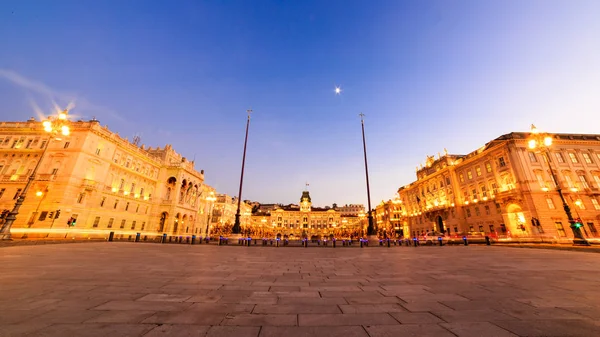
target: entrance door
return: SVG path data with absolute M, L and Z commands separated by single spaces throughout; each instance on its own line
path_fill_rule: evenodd
M 445 231 L 442 217 L 440 216 L 438 216 L 437 219 L 437 228 L 439 233 L 445 233 Z

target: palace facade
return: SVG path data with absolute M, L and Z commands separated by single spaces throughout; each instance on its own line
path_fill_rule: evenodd
M 360 231 L 365 223 L 364 216 L 360 217 L 356 215 L 343 216 L 338 209 L 326 207 L 327 208 L 313 207 L 309 191 L 302 191 L 299 205 L 293 204 L 287 205 L 269 204 L 267 208 L 258 207 L 256 212 L 252 214 L 252 222 L 251 226 L 252 232 L 262 236 L 279 235 L 284 236 L 286 235 L 296 237 L 326 237 L 331 235 L 338 236 L 348 236 L 355 232 Z
M 598 237 L 600 224 L 600 135 L 568 134 L 550 134 L 554 144 L 543 154 L 528 148 L 531 133 L 514 132 L 499 137 L 467 155 L 438 155 L 437 160 L 432 156 L 427 158 L 426 165 L 417 169 L 417 180 L 398 189 L 398 198 L 394 201 L 399 204 L 403 225 L 409 232 L 404 236 L 417 236 L 427 234 L 481 234 L 511 237 L 534 236 L 564 239 L 574 237 L 556 186 L 561 187 L 566 202 L 571 209 L 573 217 L 581 221 L 584 237 Z M 556 173 L 557 181 L 553 179 L 552 170 Z
M 139 139 L 133 143 L 113 132 L 96 120 L 70 122 L 71 134 L 61 139 L 45 134 L 41 122 L 32 118 L 25 122 L 0 122 L 0 208 L 10 211 L 38 162 L 39 168 L 11 230 L 17 238 L 21 234 L 31 236 L 106 237 L 111 230 L 117 235 L 134 235 L 138 232 L 145 236 L 168 234 L 174 236 L 201 234 L 208 224 L 209 202 L 205 199 L 214 189 L 204 183 L 204 172 L 195 170 L 195 163 L 178 154 L 170 145 L 160 148 L 138 146 Z

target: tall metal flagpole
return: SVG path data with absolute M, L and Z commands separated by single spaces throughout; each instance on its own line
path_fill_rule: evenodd
M 248 113 L 244 145 L 243 154 L 241 173 L 239 189 L 237 211 L 235 217 L 235 222 L 231 232 L 234 234 L 241 234 L 240 217 L 240 211 L 242 196 L 242 192 L 244 172 L 246 153 L 248 134 L 250 119 L 250 114 L 254 111 L 248 108 L 247 113 Z
M 366 182 L 367 191 L 368 205 L 368 222 L 367 235 L 370 236 L 375 235 L 375 228 L 374 228 L 372 212 L 371 207 L 370 188 L 369 181 L 368 166 L 367 157 L 366 142 L 365 138 L 364 121 L 364 114 L 360 113 L 359 115 L 361 118 L 362 135 L 364 155 L 365 166 Z

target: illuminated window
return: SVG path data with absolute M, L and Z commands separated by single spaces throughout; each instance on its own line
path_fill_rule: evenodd
M 564 163 L 565 161 L 564 157 L 563 157 L 562 153 L 558 152 L 555 154 L 558 162 L 560 163 Z
M 536 153 L 530 152 L 528 152 L 529 157 L 530 161 L 530 162 L 534 163 L 537 162 L 537 158 L 535 154 Z
M 596 210 L 600 210 L 600 205 L 597 199 L 595 198 L 591 198 L 591 201 L 594 206 L 594 207 Z
M 546 199 L 547 203 L 549 209 L 555 209 L 555 204 L 554 206 L 553 200 L 552 198 L 548 198 Z
M 571 153 L 568 153 L 570 159 L 572 163 L 579 163 L 579 161 L 575 153 L 569 152 Z
M 574 186 L 570 175 L 569 174 L 565 174 L 565 179 L 569 188 L 573 188 Z
M 582 153 L 582 155 L 584 159 L 584 161 L 588 164 L 592 164 L 593 162 L 592 158 L 589 153 Z
M 481 176 L 482 174 L 481 169 L 478 165 L 476 168 L 476 172 L 477 176 Z
M 108 224 L 107 223 L 107 228 L 112 228 L 114 222 L 114 218 L 110 218 Z
M 95 217 L 95 219 L 93 223 L 93 228 L 97 228 L 99 224 L 100 220 L 100 217 Z
M 486 171 L 489 173 L 493 172 L 492 171 L 492 167 L 490 163 L 488 162 L 485 163 Z
M 464 177 L 462 173 L 460 174 L 459 175 L 459 179 L 462 184 L 464 181 Z
M 583 174 L 579 174 L 578 177 L 581 183 L 584 188 L 589 188 L 589 185 L 586 176 Z
M 471 170 L 468 170 L 467 173 L 468 179 L 471 180 L 473 178 Z
M 560 236 L 565 237 L 566 235 L 564 228 L 562 224 L 562 222 L 557 222 L 559 221 L 555 222 L 555 226 L 559 235 Z
M 121 222 L 120 229 L 124 229 L 125 228 L 126 220 L 127 219 L 123 219 Z

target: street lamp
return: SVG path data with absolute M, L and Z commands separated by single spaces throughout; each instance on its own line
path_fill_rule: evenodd
M 212 216 L 212 214 L 214 206 L 214 202 L 215 202 L 217 198 L 214 196 L 214 192 L 211 191 L 209 195 L 209 196 L 206 197 L 206 199 L 210 204 L 209 213 L 208 213 L 206 230 L 205 231 L 205 237 L 208 237 L 210 224 Z
M 560 183 L 552 167 L 552 166 L 549 154 L 549 149 L 553 141 L 552 137 L 546 133 L 541 133 L 532 123 L 531 128 L 531 133 L 528 142 L 528 147 L 533 150 L 534 149 L 539 148 L 542 155 L 547 163 L 554 181 L 556 185 L 556 189 L 562 202 L 564 210 L 567 216 L 569 223 L 574 235 L 573 244 L 576 245 L 581 245 L 588 246 L 590 245 L 583 235 L 579 226 L 576 226 L 576 222 L 572 215 L 571 211 L 563 195 Z
M 240 217 L 240 211 L 242 196 L 242 191 L 244 171 L 248 134 L 250 119 L 250 115 L 252 112 L 251 108 L 246 111 L 248 115 L 246 129 L 244 146 L 241 173 L 239 189 L 238 198 L 238 202 L 237 209 L 235 217 L 235 222 L 231 232 L 234 234 L 241 234 Z
M 373 218 L 371 208 L 370 190 L 369 183 L 368 166 L 367 159 L 366 144 L 364 126 L 364 114 L 360 113 L 359 115 L 361 118 L 362 135 L 364 155 L 365 169 L 366 179 L 366 183 L 368 202 L 368 220 L 367 235 L 372 236 L 376 234 L 373 223 Z
M 61 134 L 67 137 L 70 133 L 70 129 L 68 119 L 68 111 L 66 110 L 60 112 L 57 117 L 50 117 L 49 119 L 42 122 L 42 126 L 44 127 L 44 131 L 50 134 L 43 151 L 26 184 L 23 190 L 20 194 L 16 202 L 12 211 L 8 215 L 0 231 L 0 238 L 3 240 L 11 240 L 11 234 L 10 232 L 12 225 L 16 219 L 18 212 L 24 201 L 28 190 L 35 178 L 38 169 L 48 148 L 50 141 L 57 136 Z

